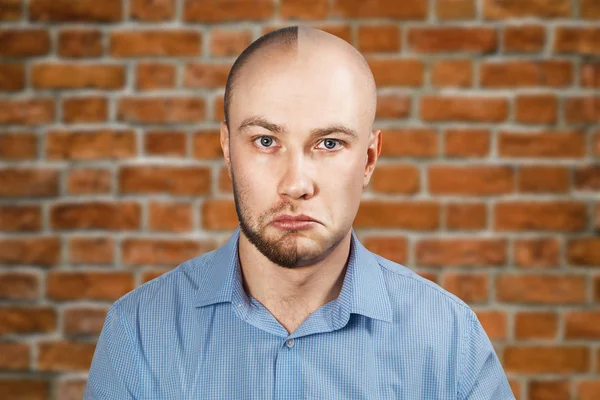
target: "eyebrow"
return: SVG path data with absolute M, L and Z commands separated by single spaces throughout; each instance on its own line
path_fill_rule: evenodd
M 258 126 L 278 134 L 282 134 L 287 132 L 285 126 L 280 125 L 270 122 L 263 117 L 257 116 L 245 118 L 238 128 L 238 131 L 242 131 L 251 126 Z M 353 129 L 340 124 L 333 124 L 323 128 L 315 128 L 310 131 L 310 137 L 320 137 L 329 135 L 338 132 L 358 140 L 359 134 Z

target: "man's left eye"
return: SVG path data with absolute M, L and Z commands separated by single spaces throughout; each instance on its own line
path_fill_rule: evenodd
M 324 144 L 326 149 L 331 150 L 336 148 L 336 144 L 342 145 L 341 144 L 341 142 L 339 140 L 335 139 L 325 139 L 319 144 Z

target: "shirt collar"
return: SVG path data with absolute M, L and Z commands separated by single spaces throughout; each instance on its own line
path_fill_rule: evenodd
M 392 323 L 392 309 L 381 267 L 374 255 L 363 246 L 352 228 L 350 254 L 343 284 L 338 300 L 342 312 L 359 314 Z M 228 240 L 222 246 L 215 250 L 208 262 L 198 266 L 195 271 L 198 275 L 198 288 L 194 306 L 201 307 L 221 302 L 244 303 L 249 304 L 249 299 L 243 288 L 240 266 L 238 256 L 238 244 L 240 233 L 239 226 Z

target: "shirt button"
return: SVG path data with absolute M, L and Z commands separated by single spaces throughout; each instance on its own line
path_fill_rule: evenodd
M 292 338 L 285 341 L 286 345 L 290 348 L 294 346 L 295 342 L 296 341 Z

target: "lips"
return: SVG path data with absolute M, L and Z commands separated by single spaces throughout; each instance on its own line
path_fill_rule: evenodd
M 308 216 L 302 214 L 300 215 L 295 216 L 289 215 L 283 215 L 278 217 L 273 221 L 276 222 L 318 222 L 318 221 Z

